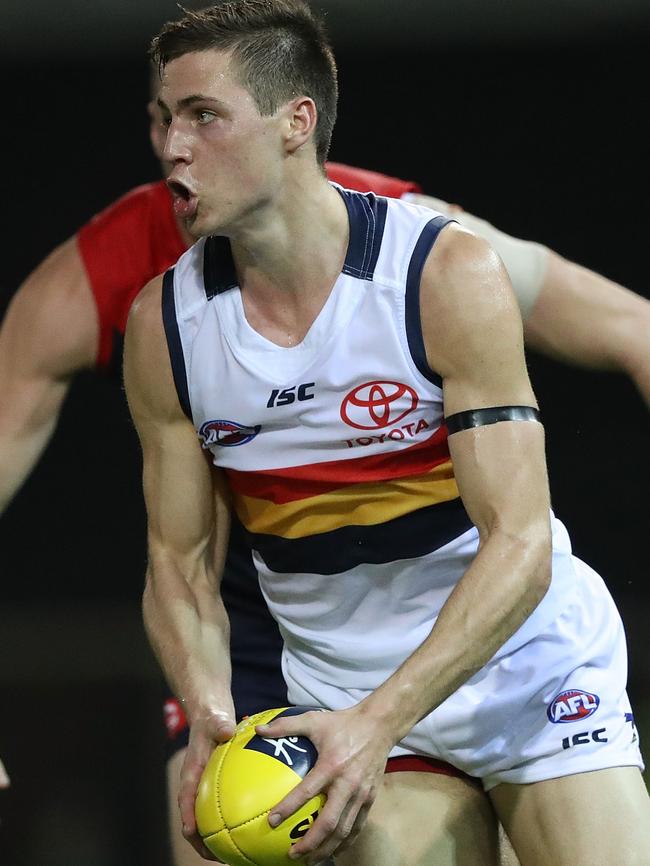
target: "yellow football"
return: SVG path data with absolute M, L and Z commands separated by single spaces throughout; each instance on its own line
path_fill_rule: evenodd
M 256 734 L 255 726 L 268 723 L 278 717 L 303 714 L 314 707 L 286 707 L 267 710 L 248 717 L 239 724 L 233 737 L 215 748 L 203 772 L 197 795 L 195 811 L 198 830 L 207 848 L 220 860 L 230 866 L 290 866 L 297 862 L 287 857 L 292 845 L 304 836 L 318 815 L 326 799 L 324 793 L 314 797 L 275 829 L 268 824 L 268 814 L 304 777 L 316 761 L 317 753 L 313 743 L 307 737 L 264 738 Z

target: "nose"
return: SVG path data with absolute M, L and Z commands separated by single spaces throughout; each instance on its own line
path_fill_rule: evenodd
M 175 164 L 181 162 L 188 164 L 192 162 L 192 153 L 188 136 L 186 134 L 176 121 L 172 121 L 167 130 L 166 138 L 163 153 L 163 159 L 168 162 Z

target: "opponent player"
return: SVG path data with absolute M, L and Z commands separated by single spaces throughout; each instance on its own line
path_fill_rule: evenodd
M 196 236 L 209 237 L 185 254 L 174 269 L 148 285 L 130 311 L 124 381 L 143 449 L 150 550 L 144 622 L 170 681 L 185 702 L 192 725 L 181 790 L 181 810 L 187 834 L 196 842 L 193 805 L 198 778 L 213 744 L 233 735 L 234 713 L 228 679 L 227 619 L 218 592 L 231 497 L 251 541 L 265 596 L 284 634 L 283 669 L 293 703 L 316 703 L 333 711 L 282 720 L 259 730 L 268 737 L 308 734 L 319 751 L 316 768 L 269 816 L 274 826 L 319 790 L 327 791 L 328 803 L 294 853 L 316 863 L 362 832 L 349 862 L 391 862 L 384 852 L 367 853 L 362 828 L 382 783 L 387 755 L 415 753 L 441 758 L 482 779 L 524 865 L 563 862 L 590 864 L 596 849 L 604 863 L 641 864 L 650 848 L 650 808 L 625 692 L 625 642 L 619 617 L 601 579 L 572 555 L 565 529 L 550 513 L 541 426 L 525 368 L 519 317 L 502 264 L 484 242 L 424 208 L 333 189 L 322 172 L 335 115 L 336 77 L 333 59 L 318 23 L 299 0 L 235 0 L 166 26 L 153 44 L 164 73 L 160 100 L 169 125 L 165 150 L 177 212 Z M 561 740 L 554 725 L 578 715 L 587 730 Z M 431 815 L 431 856 L 443 829 L 454 835 L 447 815 Z M 400 862 L 409 862 L 411 840 L 401 838 Z M 222 473 L 207 466 L 198 437 Z M 490 862 L 489 850 L 470 861 Z
M 72 377 L 81 369 L 96 366 L 103 371 L 120 369 L 120 337 L 132 299 L 145 282 L 174 262 L 190 242 L 181 223 L 174 217 L 167 188 L 160 182 L 133 191 L 82 229 L 39 267 L 16 295 L 0 336 L 0 368 L 6 400 L 0 414 L 0 499 L 5 505 L 45 446 L 56 423 L 57 413 Z M 531 345 L 557 353 L 574 363 L 627 371 L 650 401 L 650 357 L 644 337 L 650 330 L 650 303 L 539 245 L 510 238 L 469 214 L 460 214 L 461 221 L 488 237 L 504 258 L 514 283 L 522 310 L 528 315 L 527 332 Z M 255 581 L 234 578 L 251 568 L 237 545 L 222 588 L 233 621 L 234 688 L 240 713 L 283 702 L 287 697 L 274 660 L 280 655 L 277 631 L 262 606 Z M 331 163 L 330 175 L 342 185 L 392 196 L 414 195 L 418 185 Z M 169 703 L 169 722 L 176 737 L 171 748 L 183 749 L 185 733 L 176 705 Z M 165 134 L 160 126 L 156 106 L 152 104 L 152 141 L 157 153 L 161 152 Z M 182 754 L 180 750 L 169 764 L 173 791 Z M 178 857 L 192 857 L 192 851 L 186 845 Z M 425 198 L 428 202 L 446 210 L 446 204 Z M 258 635 L 258 641 L 251 645 L 250 634 Z M 253 682 L 245 675 L 252 669 Z

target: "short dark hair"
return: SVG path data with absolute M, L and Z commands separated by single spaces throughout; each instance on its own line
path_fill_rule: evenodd
M 213 49 L 231 51 L 239 67 L 241 84 L 249 91 L 262 115 L 269 116 L 290 99 L 303 94 L 313 99 L 318 113 L 315 139 L 317 158 L 322 165 L 326 160 L 335 121 L 338 91 L 336 65 L 323 22 L 303 0 L 226 0 L 198 11 L 183 9 L 184 18 L 166 24 L 151 43 L 150 56 L 161 72 L 170 61 L 189 53 Z

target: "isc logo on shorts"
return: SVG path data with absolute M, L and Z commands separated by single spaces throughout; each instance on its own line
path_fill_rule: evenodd
M 565 723 L 583 720 L 595 713 L 601 700 L 597 695 L 580 690 L 572 689 L 559 693 L 553 700 L 547 710 L 547 715 L 552 724 Z

